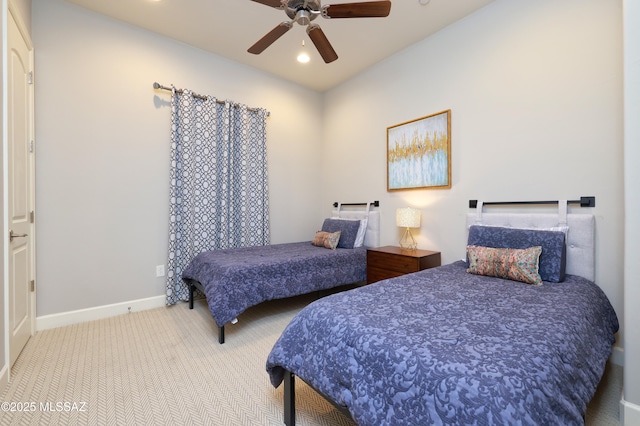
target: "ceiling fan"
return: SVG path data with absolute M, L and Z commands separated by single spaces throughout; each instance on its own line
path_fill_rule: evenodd
M 325 62 L 329 63 L 337 60 L 338 56 L 319 25 L 310 22 L 319 16 L 330 19 L 341 18 L 352 18 L 385 17 L 389 15 L 392 1 L 372 1 L 338 4 L 321 6 L 321 0 L 251 0 L 271 7 L 284 10 L 291 20 L 282 22 L 248 49 L 248 52 L 256 55 L 261 53 L 283 35 L 290 30 L 295 22 L 306 27 L 307 33 Z

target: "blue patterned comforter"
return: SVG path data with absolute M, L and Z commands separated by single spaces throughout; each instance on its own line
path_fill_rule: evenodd
M 591 281 L 569 274 L 563 283 L 545 283 L 539 287 L 501 279 L 467 274 L 464 261 L 448 265 L 380 282 L 323 298 L 304 308 L 286 328 L 268 356 L 267 369 L 273 385 L 277 387 L 283 380 L 284 369 L 291 371 L 339 405 L 346 406 L 358 425 L 523 424 L 527 425 L 582 424 L 587 404 L 594 394 L 604 370 L 618 326 L 617 317 L 603 291 Z
M 366 248 L 331 250 L 314 246 L 310 242 L 302 242 L 209 251 L 204 252 L 195 257 L 184 271 L 182 277 L 200 282 L 203 286 L 210 311 L 217 325 L 223 326 L 248 308 L 267 300 L 284 298 L 366 280 Z

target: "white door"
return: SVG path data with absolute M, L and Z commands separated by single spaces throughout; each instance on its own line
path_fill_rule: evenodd
M 9 12 L 7 22 L 8 39 L 7 60 L 7 73 L 8 89 L 7 96 L 8 138 L 7 142 L 8 190 L 8 253 L 9 297 L 8 301 L 10 341 L 9 339 L 10 365 L 14 363 L 23 348 L 32 334 L 35 315 L 35 296 L 30 285 L 33 275 L 33 246 L 34 240 L 32 218 L 33 153 L 31 144 L 32 136 L 33 102 L 32 87 L 32 53 L 12 14 Z

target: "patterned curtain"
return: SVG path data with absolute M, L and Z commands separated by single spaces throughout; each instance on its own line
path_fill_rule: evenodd
M 266 111 L 226 102 L 222 104 L 212 97 L 196 98 L 190 90 L 179 92 L 174 89 L 172 97 L 169 247 L 167 274 L 166 304 L 173 304 L 181 300 L 189 300 L 188 288 L 181 279 L 182 272 L 193 258 L 202 251 L 270 244 L 266 150 Z

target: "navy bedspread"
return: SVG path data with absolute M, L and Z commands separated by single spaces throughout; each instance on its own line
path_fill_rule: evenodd
M 209 308 L 217 326 L 223 326 L 248 308 L 267 300 L 284 298 L 366 280 L 366 248 L 331 250 L 314 246 L 309 241 L 203 252 L 194 259 L 183 272 L 182 278 L 199 281 L 203 285 Z
M 568 275 L 563 283 L 545 283 L 539 287 L 501 279 L 467 274 L 464 261 L 380 282 L 315 301 L 300 312 L 287 327 L 268 356 L 267 369 L 274 387 L 281 383 L 286 368 L 340 405 L 346 406 L 358 425 L 498 424 L 553 425 L 584 424 L 583 416 L 601 378 L 618 328 L 617 318 L 607 298 L 598 286 L 584 278 Z

